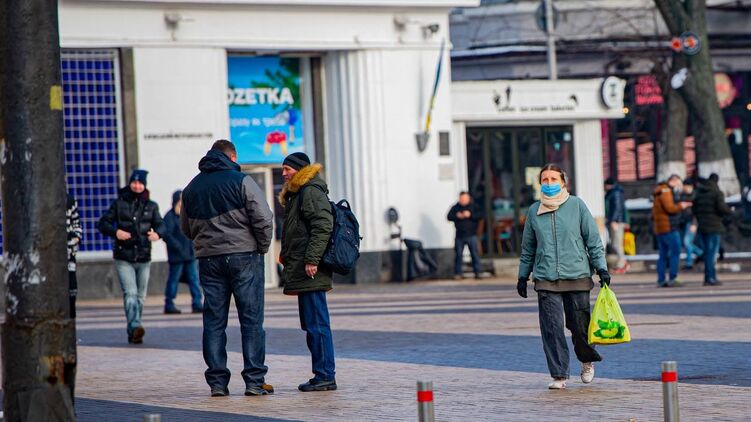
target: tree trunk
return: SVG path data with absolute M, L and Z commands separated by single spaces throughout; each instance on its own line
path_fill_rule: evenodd
M 0 1 L 0 116 L 2 120 L 0 138 L 0 182 L 2 186 L 3 249 L 6 285 L 6 314 L 2 329 L 2 359 L 5 421 L 75 421 L 72 399 L 76 364 L 75 325 L 69 317 L 68 285 L 65 219 L 66 205 L 63 145 L 62 96 L 60 84 L 60 57 L 57 13 L 59 4 L 53 0 Z
M 686 56 L 688 76 L 682 87 L 678 89 L 699 129 L 696 134 L 696 156 L 700 176 L 706 177 L 715 172 L 720 176 L 720 186 L 727 195 L 733 195 L 741 192 L 731 153 L 724 134 L 724 119 L 717 100 L 705 18 L 706 4 L 704 0 L 685 1 L 677 0 L 654 0 L 672 36 L 679 36 L 687 31 L 691 31 L 699 37 L 701 44 L 699 52 L 692 56 Z
M 681 95 L 672 89 L 668 89 L 664 96 L 666 103 L 665 110 L 667 114 L 664 119 L 665 123 L 659 153 L 658 180 L 666 180 L 670 175 L 677 174 L 682 178 L 686 178 L 686 164 L 684 158 L 684 144 L 687 133 L 688 111 L 687 107 Z

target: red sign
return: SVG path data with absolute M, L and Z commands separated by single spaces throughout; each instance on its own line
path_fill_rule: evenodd
M 643 75 L 638 77 L 635 87 L 635 99 L 636 105 L 644 105 L 661 104 L 663 103 L 663 99 L 660 86 L 657 82 L 656 77 L 652 75 Z

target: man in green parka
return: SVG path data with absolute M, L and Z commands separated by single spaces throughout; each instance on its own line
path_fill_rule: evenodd
M 336 390 L 334 348 L 325 293 L 332 289 L 332 272 L 319 264 L 329 242 L 333 228 L 334 219 L 328 197 L 328 188 L 320 173 L 323 167 L 319 164 L 311 164 L 309 157 L 300 151 L 286 157 L 283 163 L 283 175 L 285 182 L 278 198 L 285 212 L 280 262 L 283 264 L 284 294 L 297 296 L 301 326 L 306 333 L 307 344 L 311 354 L 314 377 L 298 387 L 302 392 Z

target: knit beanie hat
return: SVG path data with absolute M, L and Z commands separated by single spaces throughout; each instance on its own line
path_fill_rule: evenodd
M 289 155 L 284 159 L 283 164 L 292 168 L 298 170 L 311 164 L 310 158 L 306 154 L 302 152 L 296 152 Z
M 141 182 L 145 187 L 147 183 L 147 178 L 148 172 L 147 170 L 139 169 L 134 169 L 131 174 L 129 181 L 129 183 L 132 183 L 133 181 L 137 181 Z

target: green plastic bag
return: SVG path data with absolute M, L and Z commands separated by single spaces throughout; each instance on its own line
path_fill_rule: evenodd
M 630 342 L 631 338 L 627 324 L 614 293 L 606 284 L 600 290 L 593 309 L 589 326 L 588 335 L 588 340 L 589 344 L 598 344 L 602 345 L 623 343 Z

